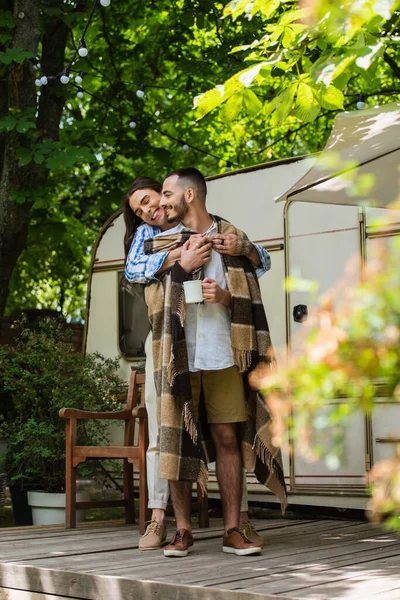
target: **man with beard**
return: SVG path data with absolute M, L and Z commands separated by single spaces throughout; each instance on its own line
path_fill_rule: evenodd
M 147 288 L 146 293 L 153 330 L 153 344 L 155 379 L 161 407 L 161 442 L 160 475 L 169 479 L 177 529 L 172 541 L 164 550 L 165 556 L 186 556 L 193 548 L 190 519 L 191 485 L 196 480 L 205 487 L 207 478 L 205 464 L 211 460 L 204 431 L 210 431 L 216 458 L 216 469 L 221 495 L 225 528 L 222 551 L 239 555 L 257 554 L 261 552 L 261 544 L 248 539 L 239 527 L 243 456 L 246 467 L 255 471 L 259 480 L 279 495 L 284 509 L 286 502 L 286 493 L 278 448 L 273 448 L 269 431 L 269 416 L 264 405 L 248 387 L 243 376 L 260 361 L 273 363 L 274 359 L 265 315 L 257 281 L 251 261 L 257 264 L 257 251 L 244 234 L 225 221 L 208 214 L 205 203 L 207 190 L 204 178 L 196 168 L 176 170 L 164 180 L 161 202 L 170 223 L 180 221 L 179 225 L 145 243 L 146 254 L 153 254 L 182 245 L 181 257 L 163 282 L 151 283 Z M 204 304 L 184 304 L 182 287 L 184 280 L 201 277 Z M 211 241 L 211 257 L 199 271 L 198 260 Z M 204 404 L 206 423 L 200 411 Z

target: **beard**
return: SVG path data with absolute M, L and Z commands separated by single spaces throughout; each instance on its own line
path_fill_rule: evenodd
M 175 214 L 170 216 L 167 216 L 167 223 L 173 223 L 177 221 L 182 221 L 184 217 L 185 217 L 189 210 L 189 207 L 185 199 L 185 197 L 183 193 L 179 202 L 175 207 L 174 210 L 173 208 Z

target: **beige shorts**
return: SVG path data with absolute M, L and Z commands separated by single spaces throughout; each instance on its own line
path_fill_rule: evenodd
M 198 409 L 202 387 L 203 389 L 206 410 L 209 423 L 231 423 L 247 421 L 248 417 L 247 405 L 245 397 L 243 378 L 236 365 L 228 368 L 219 370 L 205 370 L 190 373 L 193 403 L 196 419 L 198 416 Z

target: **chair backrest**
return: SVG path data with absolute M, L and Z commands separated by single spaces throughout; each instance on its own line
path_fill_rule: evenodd
M 127 409 L 131 410 L 138 405 L 138 387 L 142 385 L 141 396 L 141 404 L 144 405 L 144 394 L 145 374 L 141 373 L 137 371 L 131 371 L 129 382 L 128 392 L 127 399 Z

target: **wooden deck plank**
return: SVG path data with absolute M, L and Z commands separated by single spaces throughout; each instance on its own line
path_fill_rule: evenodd
M 394 556 L 382 558 L 370 558 L 364 557 L 362 561 L 338 567 L 329 568 L 322 571 L 307 569 L 294 573 L 290 572 L 277 577 L 272 582 L 269 577 L 255 585 L 233 586 L 228 589 L 239 589 L 244 588 L 248 591 L 260 592 L 264 590 L 271 594 L 284 594 L 298 598 L 322 598 L 343 597 L 332 593 L 341 594 L 351 586 L 355 589 L 350 593 L 355 593 L 361 598 L 373 598 L 373 588 L 376 593 L 390 583 L 390 587 L 400 586 L 400 551 Z M 381 587 L 374 585 L 377 581 L 381 583 Z M 372 585 L 369 591 L 368 584 Z M 354 585 L 357 581 L 358 585 Z
M 267 600 L 276 600 L 276 597 L 263 593 L 259 594 L 221 590 L 216 588 L 207 588 L 196 586 L 184 586 L 159 582 L 130 580 L 116 577 L 107 577 L 81 574 L 78 578 L 74 573 L 63 572 L 54 570 L 40 569 L 22 565 L 0 565 L 0 589 L 6 588 L 25 590 L 31 590 L 37 593 L 47 593 L 52 600 L 58 600 L 57 596 L 64 594 L 71 600 L 148 600 L 158 598 L 165 600 L 253 600 L 260 598 Z M 280 596 L 280 600 L 296 600 L 292 597 Z
M 222 586 L 227 589 L 252 589 L 260 585 L 267 585 L 271 580 L 275 583 L 280 581 L 299 576 L 300 578 L 310 573 L 310 577 L 318 574 L 329 573 L 332 569 L 336 570 L 376 560 L 394 558 L 400 564 L 400 552 L 399 547 L 393 546 L 373 551 L 369 550 L 361 555 L 356 551 L 343 557 L 338 555 L 329 559 L 329 563 L 321 561 L 316 556 L 307 561 L 305 555 L 303 560 L 296 565 L 284 565 L 277 567 L 270 567 L 270 560 L 266 564 L 269 566 L 252 565 L 248 569 L 247 573 L 242 570 L 236 570 L 236 574 L 231 570 L 227 570 L 223 576 L 208 579 L 203 585 Z M 268 591 L 275 593 L 279 593 L 279 591 L 268 587 Z
M 119 540 L 103 541 L 102 551 L 98 553 L 98 547 L 93 551 L 93 542 L 90 547 L 77 544 L 71 547 L 63 545 L 61 553 L 58 544 L 47 547 L 45 554 L 41 549 L 35 555 L 28 558 L 26 556 L 9 558 L 7 562 L 20 562 L 44 567 L 65 569 L 74 568 L 79 564 L 79 572 L 85 572 L 94 567 L 99 570 L 108 567 L 115 562 L 119 565 L 127 560 L 128 568 L 132 568 L 132 563 L 134 559 L 135 570 L 143 564 L 154 565 L 154 555 L 157 556 L 157 552 L 148 552 L 144 553 L 137 550 L 138 536 L 135 542 L 129 538 L 126 546 L 125 539 L 121 536 Z M 341 529 L 335 521 L 333 530 L 329 520 L 325 525 L 318 528 L 313 525 L 313 535 L 319 534 L 324 542 L 330 544 L 335 543 L 339 530 L 343 537 L 351 538 L 361 535 L 363 530 L 370 532 L 370 527 L 367 523 L 357 524 L 345 523 Z M 267 548 L 271 545 L 277 545 L 276 539 L 282 547 L 281 555 L 285 556 L 288 550 L 287 539 L 293 544 L 294 539 L 299 539 L 300 548 L 304 541 L 304 531 L 293 536 L 287 529 L 268 531 Z M 199 542 L 203 540 L 216 540 L 215 552 L 220 554 L 222 538 L 222 528 L 211 533 L 194 531 L 195 545 L 195 553 L 197 557 L 200 549 Z M 19 549 L 22 554 L 28 551 Z M 263 530 L 257 523 L 258 530 Z

